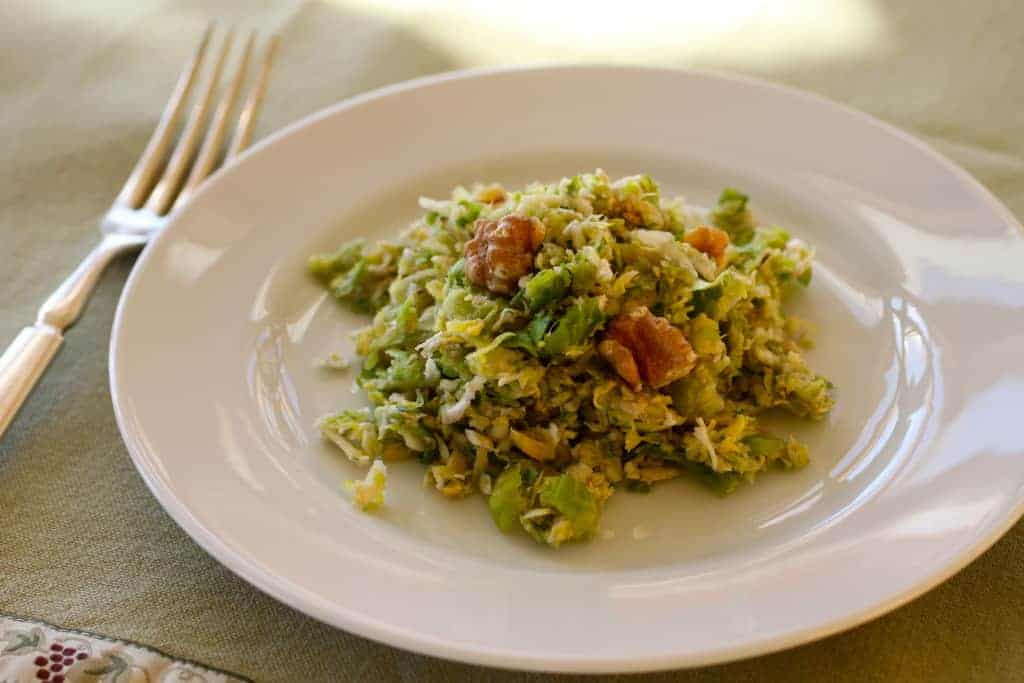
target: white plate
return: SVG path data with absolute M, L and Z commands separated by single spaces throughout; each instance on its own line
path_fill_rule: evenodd
M 113 398 L 121 430 L 141 475 L 173 518 L 218 560 L 262 590 L 327 623 L 400 647 L 480 664 L 561 671 L 627 671 L 703 664 L 761 653 L 824 636 L 891 610 L 950 576 L 994 542 L 1022 513 L 1024 369 L 1024 239 L 1012 215 L 970 177 L 919 142 L 885 124 L 818 98 L 757 81 L 678 71 L 611 68 L 554 68 L 445 75 L 393 87 L 342 103 L 270 138 L 209 184 L 146 251 L 120 303 L 111 352 Z M 598 166 L 614 175 L 648 171 L 670 192 L 707 205 L 721 186 L 735 185 L 748 191 L 761 215 L 788 227 L 819 251 L 814 283 L 796 306 L 820 328 L 811 363 L 839 385 L 838 406 L 825 424 L 793 426 L 812 448 L 813 465 L 795 474 L 774 474 L 722 501 L 688 481 L 670 482 L 647 496 L 620 494 L 611 501 L 602 526 L 615 536 L 552 552 L 524 538 L 497 533 L 480 498 L 452 503 L 420 487 L 422 470 L 415 461 L 393 466 L 388 509 L 378 517 L 356 513 L 339 491 L 340 480 L 359 474 L 318 438 L 313 423 L 321 414 L 361 403 L 346 379 L 315 368 L 314 359 L 350 346 L 346 334 L 363 320 L 342 311 L 303 273 L 306 256 L 360 234 L 373 238 L 393 233 L 417 213 L 416 196 L 444 194 L 454 184 L 495 179 L 513 186 L 533 178 L 549 179 Z

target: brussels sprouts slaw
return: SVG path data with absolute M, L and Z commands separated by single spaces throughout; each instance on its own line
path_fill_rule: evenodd
M 521 530 L 550 547 L 594 536 L 606 501 L 617 490 L 644 491 L 657 482 L 692 474 L 723 495 L 771 467 L 798 468 L 808 463 L 807 448 L 794 438 L 771 434 L 758 424 L 758 414 L 775 407 L 812 420 L 825 416 L 832 407 L 831 382 L 809 369 L 801 352 L 809 344 L 804 323 L 782 311 L 785 295 L 810 283 L 812 250 L 780 228 L 759 225 L 743 193 L 727 188 L 709 213 L 687 206 L 682 200 L 662 198 L 656 183 L 645 174 L 612 181 L 600 170 L 510 192 L 496 184 L 455 189 L 450 200 L 420 199 L 425 214 L 394 241 L 348 243 L 335 252 L 311 257 L 309 270 L 340 302 L 374 316 L 371 324 L 354 335 L 362 364 L 357 380 L 373 406 L 326 416 L 318 423 L 322 434 L 358 464 L 415 457 L 427 467 L 426 482 L 447 497 L 483 493 L 499 530 Z

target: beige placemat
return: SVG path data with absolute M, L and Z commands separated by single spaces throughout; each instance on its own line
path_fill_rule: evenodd
M 463 66 L 571 60 L 694 66 L 758 75 L 825 94 L 913 131 L 967 167 L 1021 217 L 1024 207 L 1024 6 L 1017 2 L 934 3 L 926 0 L 819 0 L 687 2 L 490 3 L 456 0 L 440 8 L 418 0 L 303 2 L 16 2 L 0 3 L 0 123 L 0 343 L 5 344 L 34 316 L 34 309 L 93 243 L 95 222 L 130 172 L 180 67 L 209 17 L 279 30 L 283 43 L 260 128 L 263 134 L 339 99 L 387 83 Z M 133 641 L 262 681 L 508 681 L 534 678 L 450 663 L 399 651 L 319 624 L 258 593 L 207 556 L 160 510 L 131 465 L 115 426 L 107 384 L 107 348 L 114 307 L 132 261 L 124 259 L 111 270 L 53 366 L 0 446 L 0 611 Z M 652 676 L 649 680 L 719 681 L 806 680 L 870 681 L 1019 680 L 1024 667 L 1024 526 L 1018 525 L 989 552 L 953 579 L 910 605 L 851 632 L 778 654 L 708 669 Z

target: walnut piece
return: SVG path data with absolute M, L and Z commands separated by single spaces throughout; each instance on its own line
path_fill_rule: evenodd
M 714 258 L 719 267 L 723 264 L 726 250 L 730 242 L 729 235 L 724 231 L 713 227 L 702 225 L 684 234 L 684 241 L 700 251 Z
M 661 388 L 688 374 L 696 364 L 697 356 L 682 332 L 664 318 L 655 316 L 645 307 L 639 307 L 626 314 L 618 316 L 609 327 L 605 341 L 612 341 L 628 351 L 641 380 L 655 389 Z M 617 347 L 607 346 L 608 351 L 599 350 L 634 389 L 638 387 L 626 363 L 622 361 Z M 606 353 L 616 353 L 616 360 L 612 360 Z
M 606 359 L 633 390 L 638 392 L 642 387 L 642 382 L 636 362 L 631 351 L 616 339 L 608 338 L 600 342 L 598 346 L 598 351 L 602 357 Z
M 538 219 L 513 214 L 497 219 L 478 219 L 475 225 L 475 237 L 465 244 L 466 273 L 470 282 L 497 294 L 507 295 L 514 291 L 520 278 L 532 271 L 534 254 L 544 239 L 544 226 Z

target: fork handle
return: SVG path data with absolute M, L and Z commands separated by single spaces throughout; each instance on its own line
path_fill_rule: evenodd
M 46 301 L 40 309 L 37 322 L 32 326 L 24 328 L 0 358 L 0 439 L 63 342 L 63 333 L 77 318 L 106 267 L 119 253 L 144 245 L 145 236 L 112 234 L 108 233 L 73 272 Z
M 57 329 L 47 325 L 38 323 L 23 329 L 0 358 L 0 437 L 4 433 L 28 395 L 47 367 L 63 341 L 63 335 Z

